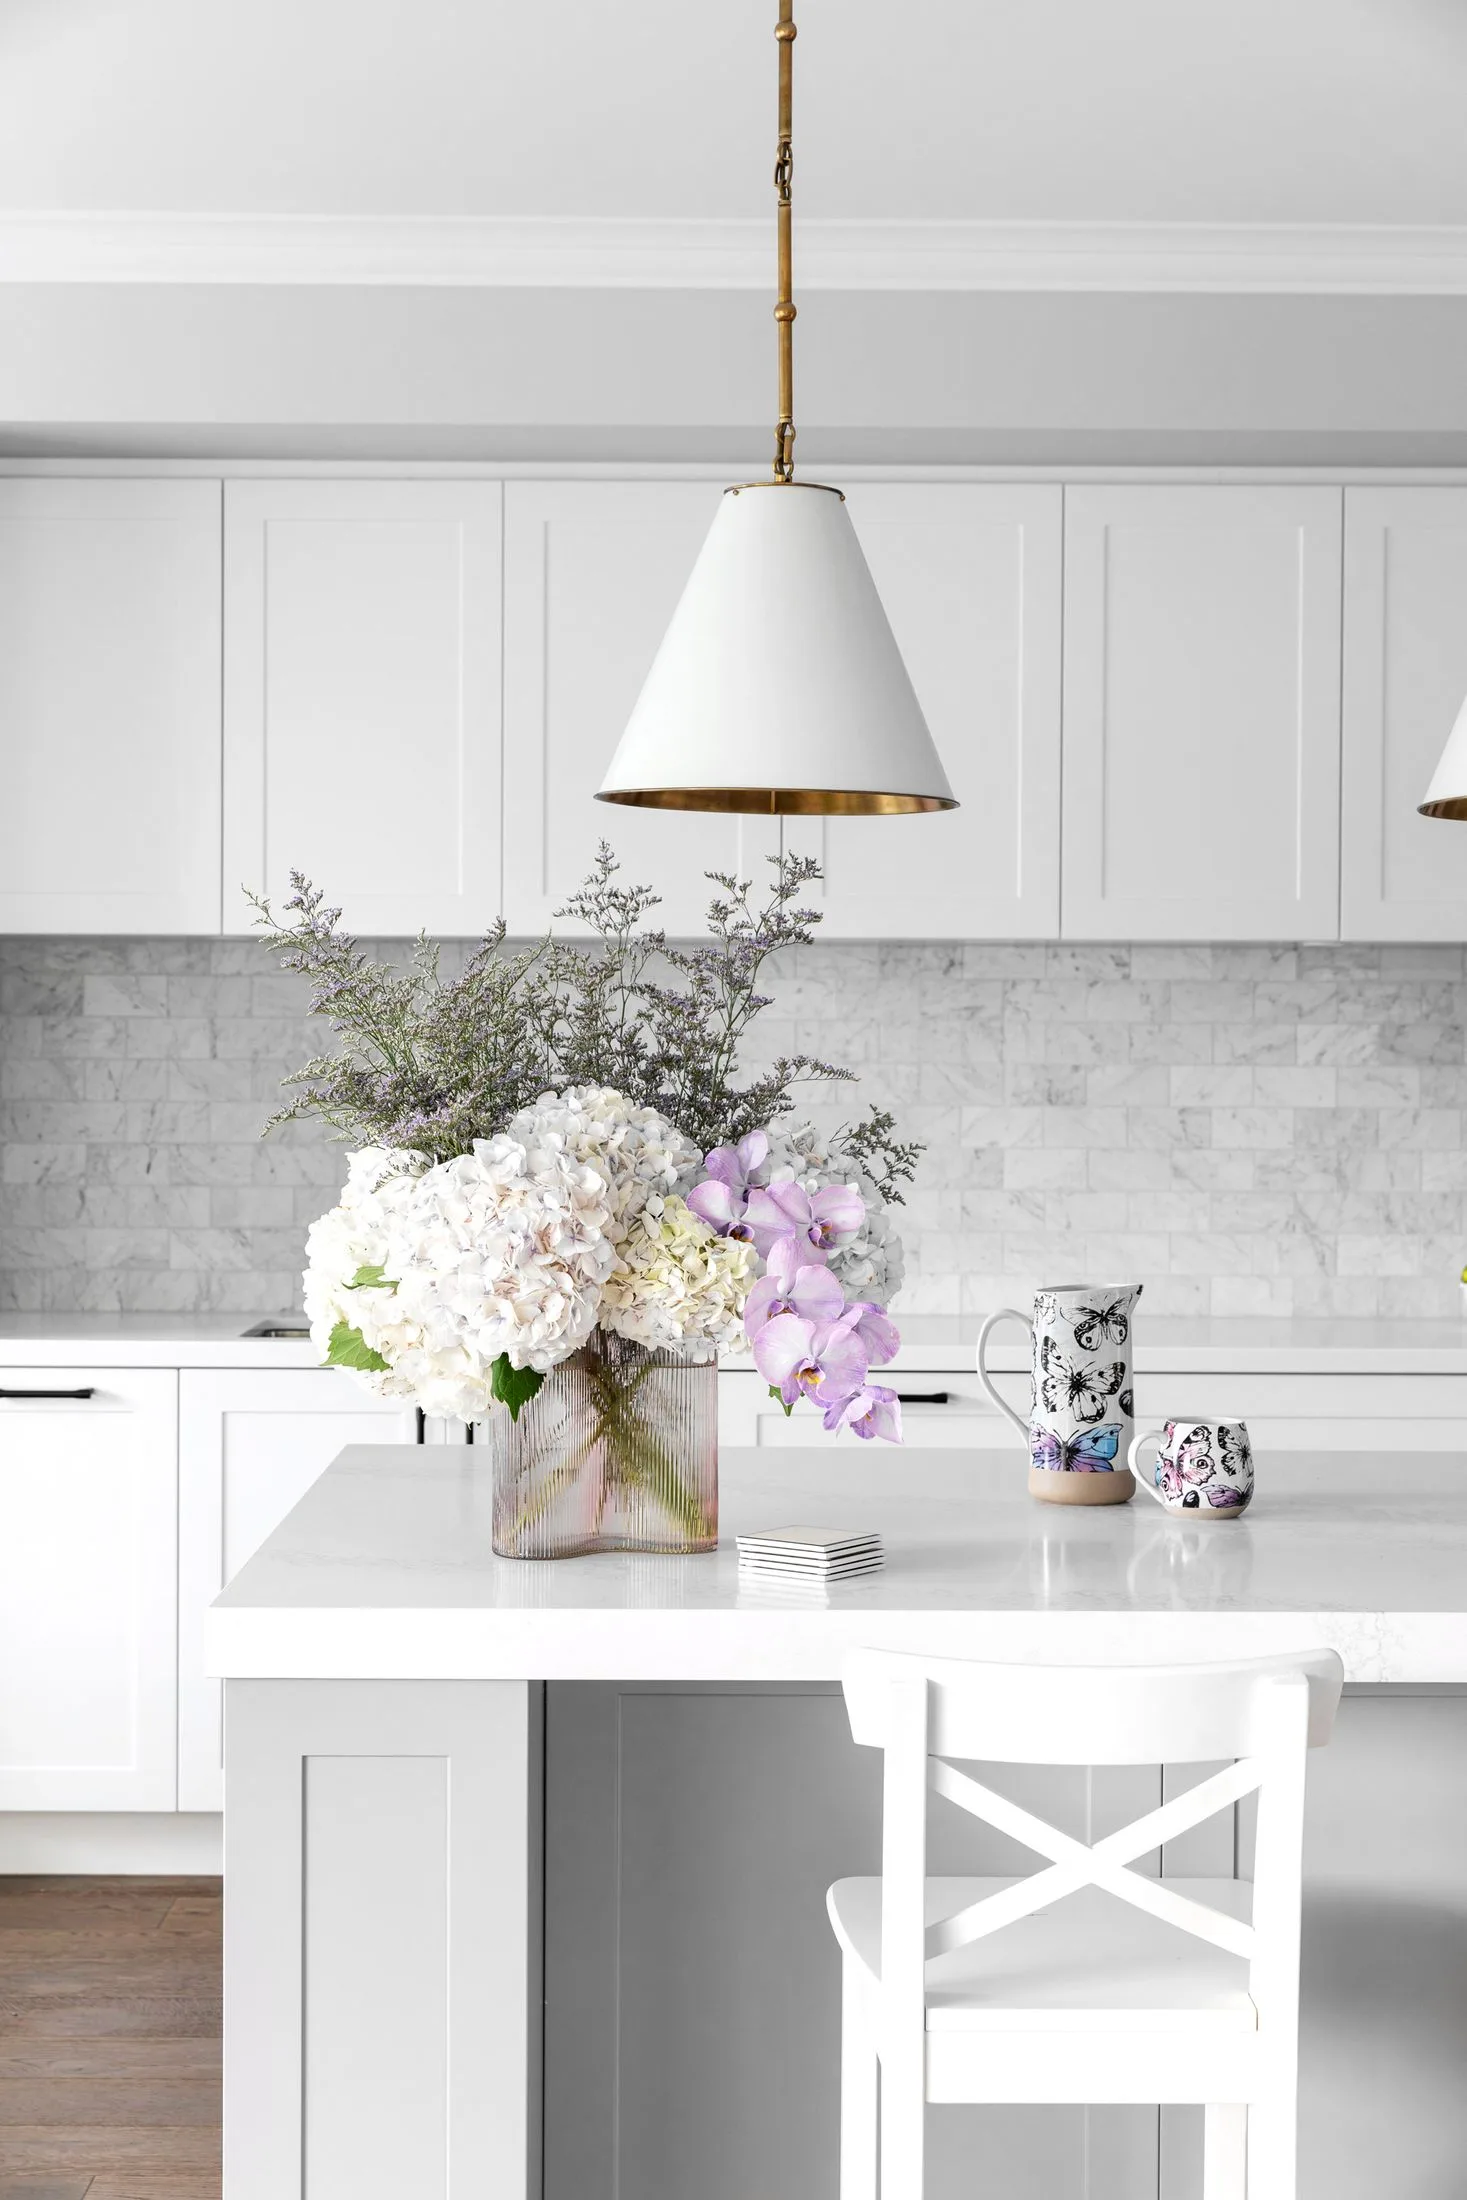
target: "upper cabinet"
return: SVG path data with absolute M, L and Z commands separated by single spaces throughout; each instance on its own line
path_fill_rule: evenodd
M 1338 937 L 1341 491 L 1285 486 L 1083 486 L 1066 492 L 1062 928 L 1067 937 L 1131 940 L 1323 939 Z
M 1341 916 L 1343 937 L 1355 940 L 1462 940 L 1467 937 L 1467 827 L 1421 817 L 1417 812 L 1467 688 L 1467 489 L 1415 487 L 1346 490 Z
M 220 879 L 220 488 L 218 482 L 15 478 L 0 483 L 0 932 L 208 933 L 218 930 Z
M 1059 927 L 1061 489 L 915 482 L 859 485 L 849 490 L 850 513 L 960 808 L 952 812 L 914 817 L 789 820 L 788 844 L 816 856 L 824 870 L 822 937 L 897 938 L 1057 938 Z
M 622 864 L 621 884 L 650 884 L 664 899 L 655 919 L 673 936 L 703 933 L 711 870 L 758 876 L 762 857 L 777 845 L 777 830 L 767 819 L 600 804 L 594 798 L 712 521 L 723 489 L 708 482 L 520 482 L 505 485 L 505 912 L 512 934 L 539 933 L 582 882 L 603 839 L 611 844 Z
M 230 482 L 225 490 L 224 930 L 248 929 L 242 886 L 284 899 L 292 868 L 306 872 L 358 933 L 412 935 L 422 927 L 452 935 L 476 935 L 497 917 L 501 902 L 501 485 L 491 481 L 335 480 Z

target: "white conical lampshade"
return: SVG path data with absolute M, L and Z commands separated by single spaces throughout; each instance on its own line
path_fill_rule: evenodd
M 1419 806 L 1420 814 L 1439 818 L 1467 820 L 1467 701 L 1457 716 L 1425 798 Z
M 840 493 L 814 484 L 770 482 L 726 492 L 598 795 L 604 801 L 684 809 L 822 813 L 894 813 L 948 809 L 956 805 Z

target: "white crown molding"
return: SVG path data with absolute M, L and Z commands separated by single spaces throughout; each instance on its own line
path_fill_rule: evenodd
M 774 224 L 760 220 L 431 217 L 375 218 L 0 211 L 0 283 L 772 289 Z M 1467 295 L 1467 227 L 802 220 L 796 232 L 796 278 L 804 290 L 1269 293 Z

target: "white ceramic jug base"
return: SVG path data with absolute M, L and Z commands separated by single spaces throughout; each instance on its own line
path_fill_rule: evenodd
M 1107 1473 L 1087 1473 L 1049 1470 L 1031 1465 L 1028 1470 L 1028 1486 L 1030 1494 L 1041 1501 L 1069 1505 L 1109 1505 L 1127 1502 L 1135 1492 L 1135 1481 L 1129 1469 L 1123 1468 Z

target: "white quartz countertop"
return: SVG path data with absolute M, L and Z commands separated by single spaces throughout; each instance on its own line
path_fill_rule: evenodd
M 1240 1373 L 1467 1374 L 1467 1321 L 1148 1319 L 1143 1302 L 1134 1325 L 1134 1363 L 1138 1373 Z M 296 1320 L 262 1310 L 260 1314 L 82 1314 L 0 1313 L 0 1366 L 67 1366 L 313 1367 L 321 1363 L 309 1340 L 247 1340 L 243 1333 L 261 1319 Z M 897 1372 L 971 1372 L 979 1318 L 900 1314 L 903 1345 L 895 1367 Z M 990 1366 L 1015 1373 L 1028 1366 L 1028 1342 L 1017 1324 L 1006 1324 L 993 1333 Z
M 227 1677 L 835 1680 L 847 1649 L 864 1644 L 1014 1660 L 1171 1661 L 1333 1645 L 1354 1684 L 1467 1683 L 1467 1458 L 1438 1454 L 1275 1455 L 1260 1460 L 1256 1505 L 1239 1521 L 1197 1521 L 1168 1515 L 1139 1493 L 1128 1505 L 1101 1508 L 1046 1506 L 1027 1496 L 1022 1456 L 887 1448 L 723 1453 L 721 1547 L 706 1557 L 603 1556 L 559 1562 L 512 1562 L 492 1555 L 488 1464 L 471 1451 L 360 1446 L 345 1450 L 217 1600 L 207 1619 L 208 1670 Z M 740 1581 L 734 1535 L 794 1521 L 883 1534 L 888 1562 L 874 1577 L 810 1591 Z

